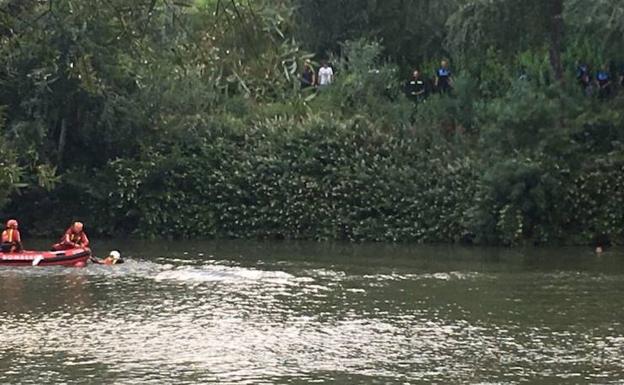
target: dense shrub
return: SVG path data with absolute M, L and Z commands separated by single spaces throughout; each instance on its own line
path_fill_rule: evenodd
M 155 153 L 141 161 L 118 161 L 111 166 L 117 176 L 115 193 L 111 196 L 118 218 L 132 218 L 138 235 L 151 236 L 182 234 L 192 237 L 262 237 L 296 239 L 403 240 L 436 242 L 459 239 L 465 232 L 462 226 L 464 213 L 469 206 L 473 194 L 474 166 L 469 158 L 455 154 L 452 147 L 428 146 L 407 130 L 383 131 L 366 121 L 357 119 L 340 122 L 312 117 L 301 122 L 287 121 L 268 121 L 254 127 L 241 136 L 235 129 L 211 136 L 210 129 L 187 145 L 168 148 L 166 152 Z

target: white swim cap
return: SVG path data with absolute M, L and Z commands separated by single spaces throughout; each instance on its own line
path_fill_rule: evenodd
M 111 257 L 113 257 L 113 259 L 117 260 L 121 258 L 121 255 L 119 251 L 114 250 L 109 253 L 110 258 Z

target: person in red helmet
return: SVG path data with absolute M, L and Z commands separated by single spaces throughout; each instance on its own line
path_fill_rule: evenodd
M 2 252 L 6 253 L 11 252 L 17 252 L 22 251 L 23 247 L 22 248 L 21 236 L 18 227 L 19 227 L 18 222 L 14 219 L 10 219 L 6 224 L 6 228 L 2 233 L 1 240 L 1 244 L 0 248 Z
M 59 242 L 51 247 L 55 251 L 66 250 L 76 248 L 89 248 L 89 239 L 84 231 L 84 227 L 83 223 L 79 222 L 74 222 L 70 228 L 68 228 Z

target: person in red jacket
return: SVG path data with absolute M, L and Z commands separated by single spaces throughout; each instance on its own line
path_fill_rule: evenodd
M 2 252 L 6 253 L 11 252 L 17 252 L 22 251 L 22 247 L 21 236 L 18 227 L 19 227 L 18 222 L 14 219 L 10 219 L 6 225 L 6 229 L 2 233 L 1 240 L 1 244 L 0 248 Z
M 84 227 L 83 223 L 79 222 L 75 222 L 69 229 L 67 229 L 60 241 L 52 246 L 52 249 L 56 251 L 65 250 L 76 248 L 89 248 L 89 239 L 84 231 Z

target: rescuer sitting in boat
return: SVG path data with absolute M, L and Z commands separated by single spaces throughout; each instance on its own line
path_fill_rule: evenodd
M 0 248 L 2 252 L 6 253 L 11 252 L 19 252 L 23 249 L 21 240 L 21 236 L 18 228 L 19 226 L 17 220 L 13 219 L 7 221 L 5 230 L 2 233 L 1 240 L 1 244 Z
M 79 222 L 74 222 L 71 227 L 67 229 L 59 243 L 53 245 L 52 250 L 56 251 L 67 250 L 77 248 L 89 248 L 89 239 L 84 231 L 84 227 L 83 223 Z
M 102 259 L 98 259 L 92 258 L 92 262 L 103 265 L 113 265 L 120 264 L 124 263 L 124 261 L 121 257 L 120 251 L 112 250 L 106 258 Z

